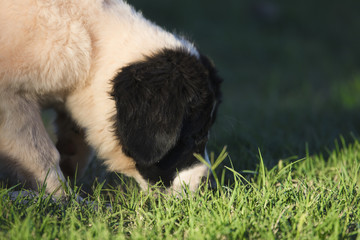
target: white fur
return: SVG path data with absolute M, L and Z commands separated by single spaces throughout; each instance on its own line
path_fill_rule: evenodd
M 201 183 L 202 177 L 206 177 L 209 173 L 209 168 L 205 165 L 201 163 L 200 163 L 193 166 L 178 173 L 172 184 L 171 189 L 171 191 L 173 191 L 176 193 L 180 193 L 185 185 L 187 186 L 190 191 L 195 191 Z
M 140 60 L 159 49 L 184 47 L 191 54 L 198 56 L 199 54 L 192 44 L 163 30 L 146 19 L 126 3 L 114 0 L 58 0 L 54 1 L 42 0 L 0 0 L 0 155 L 6 155 L 2 160 L 14 170 L 20 172 L 25 169 L 28 173 L 20 176 L 27 179 L 34 177 L 37 183 L 44 181 L 48 171 L 47 187 L 50 192 L 59 186 L 59 181 L 64 179 L 59 169 L 59 155 L 54 145 L 46 134 L 40 118 L 40 108 L 49 105 L 64 108 L 85 131 L 87 143 L 94 147 L 99 157 L 104 159 L 110 170 L 121 172 L 136 178 L 144 189 L 147 185 L 135 168 L 134 161 L 123 154 L 121 147 L 112 132 L 112 125 L 109 120 L 115 114 L 115 102 L 108 96 L 111 89 L 110 81 L 120 68 L 134 61 Z M 190 174 L 196 176 L 205 170 L 203 166 L 199 166 L 194 170 L 181 173 L 181 177 L 188 179 Z M 39 150 L 39 143 L 45 149 Z M 28 130 L 21 131 L 21 127 Z

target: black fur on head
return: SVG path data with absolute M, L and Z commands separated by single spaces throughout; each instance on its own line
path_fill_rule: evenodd
M 197 57 L 182 49 L 164 49 L 141 61 L 133 63 L 121 69 L 113 81 L 112 96 L 116 103 L 116 115 L 114 119 L 115 134 L 119 140 L 125 154 L 134 159 L 137 168 L 143 177 L 153 183 L 162 180 L 166 186 L 170 185 L 177 172 L 197 162 L 192 153 L 204 153 L 209 129 L 215 118 L 217 105 L 220 101 L 220 79 L 210 61 L 204 56 Z

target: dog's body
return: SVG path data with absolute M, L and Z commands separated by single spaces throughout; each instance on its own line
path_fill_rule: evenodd
M 200 177 L 205 175 L 209 169 L 193 160 L 193 152 L 204 153 L 208 131 L 213 121 L 218 102 L 220 80 L 212 66 L 188 41 L 167 32 L 145 19 L 124 2 L 113 0 L 60 0 L 56 1 L 36 0 L 0 0 L 0 150 L 1 168 L 14 174 L 17 178 L 35 188 L 46 179 L 46 188 L 48 192 L 56 191 L 65 179 L 63 173 L 71 177 L 77 168 L 78 173 L 83 173 L 94 148 L 99 158 L 104 159 L 109 169 L 134 177 L 143 189 L 160 179 L 175 189 L 175 177 L 181 178 L 182 169 L 187 173 L 193 168 L 192 179 L 182 179 L 194 190 L 199 183 Z M 57 125 L 58 140 L 55 146 L 46 132 L 39 112 L 45 107 L 52 107 L 58 112 Z

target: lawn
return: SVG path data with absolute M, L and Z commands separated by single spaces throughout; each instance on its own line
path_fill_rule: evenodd
M 140 192 L 133 180 L 98 170 L 98 163 L 93 163 L 86 179 L 80 179 L 74 191 L 86 190 L 91 193 L 87 200 L 93 204 L 78 203 L 73 195 L 67 202 L 54 202 L 48 197 L 31 199 L 25 203 L 23 197 L 11 202 L 8 198 L 9 189 L 4 186 L 0 189 L 0 239 L 226 239 L 360 239 L 360 175 L 360 57 L 360 13 L 360 2 L 347 0 L 340 3 L 322 0 L 314 1 L 227 1 L 225 5 L 213 0 L 184 1 L 144 0 L 128 0 L 147 17 L 170 30 L 185 35 L 196 42 L 201 51 L 212 58 L 224 80 L 223 87 L 223 100 L 208 148 L 217 158 L 226 144 L 228 155 L 216 170 L 221 187 L 214 191 L 203 189 L 194 194 L 185 194 L 179 198 Z

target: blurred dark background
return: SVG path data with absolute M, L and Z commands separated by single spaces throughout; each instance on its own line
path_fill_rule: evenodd
M 359 136 L 360 120 L 360 41 L 360 1 L 327 1 L 323 0 L 285 1 L 228 0 L 223 2 L 212 0 L 184 0 L 180 1 L 162 0 L 129 0 L 128 2 L 143 13 L 145 17 L 169 30 L 183 35 L 195 42 L 201 51 L 212 58 L 224 80 L 223 87 L 223 100 L 217 121 L 211 133 L 211 141 L 208 148 L 216 154 L 226 145 L 236 170 L 254 169 L 258 163 L 258 147 L 261 151 L 265 162 L 271 168 L 279 159 L 298 158 L 303 157 L 308 149 L 310 154 L 320 153 L 326 155 L 334 146 L 335 140 L 342 136 L 347 142 L 351 142 Z

